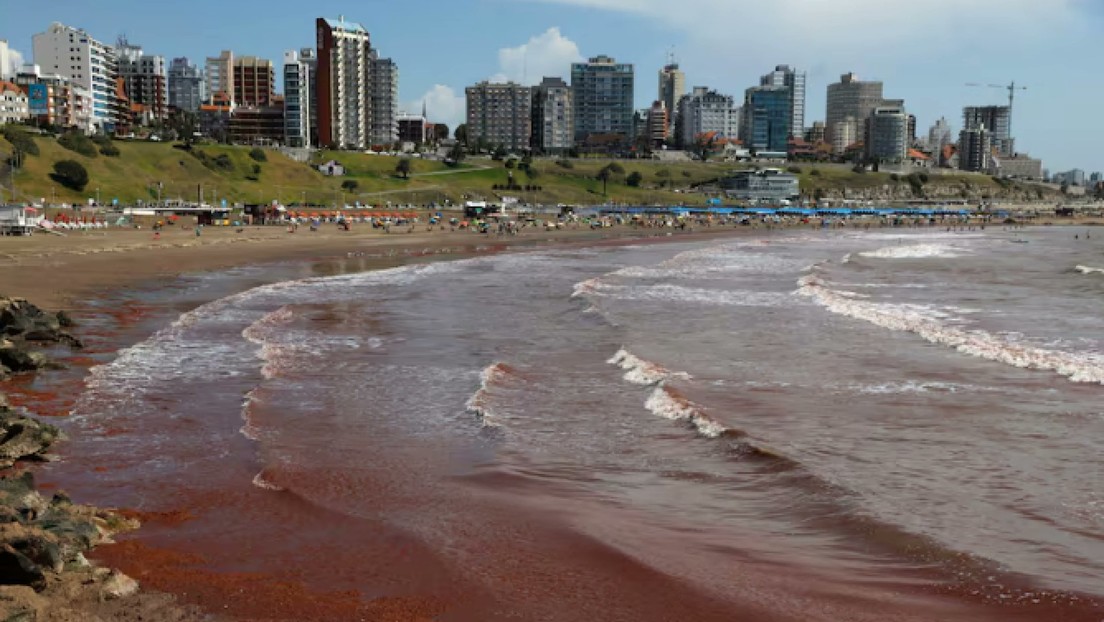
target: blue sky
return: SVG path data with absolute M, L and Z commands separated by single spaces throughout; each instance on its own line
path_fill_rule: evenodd
M 202 59 L 223 49 L 280 60 L 284 50 L 313 45 L 313 19 L 341 15 L 364 24 L 372 33 L 374 44 L 399 64 L 402 107 L 417 111 L 423 99 L 429 102 L 430 116 L 453 127 L 463 114 L 463 87 L 482 79 L 505 77 L 535 83 L 543 75 L 567 76 L 571 60 L 605 53 L 637 66 L 637 107 L 646 107 L 656 96 L 656 73 L 673 47 L 690 85 L 705 85 L 738 97 L 776 64 L 790 64 L 808 72 L 807 124 L 824 116 L 826 86 L 848 70 L 863 78 L 884 80 L 886 97 L 904 98 L 922 133 L 942 115 L 960 130 L 963 105 L 1006 103 L 1004 91 L 965 87 L 967 82 L 1004 84 L 1012 80 L 1029 87 L 1018 94 L 1013 124 L 1018 149 L 1040 158 L 1053 172 L 1073 168 L 1104 172 L 1104 133 L 1097 107 L 1104 98 L 1104 82 L 1095 75 L 1096 61 L 1104 56 L 1104 0 L 694 0 L 345 0 L 310 3 L 287 0 L 190 0 L 183 2 L 56 0 L 38 3 L 0 0 L 0 36 L 30 61 L 32 35 L 57 20 L 81 28 L 110 43 L 121 33 L 154 54 Z

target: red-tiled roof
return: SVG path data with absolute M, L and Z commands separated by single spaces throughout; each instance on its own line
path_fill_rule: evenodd
M 916 149 L 908 149 L 908 157 L 912 159 L 919 160 L 928 160 L 930 159 L 927 155 L 920 151 Z

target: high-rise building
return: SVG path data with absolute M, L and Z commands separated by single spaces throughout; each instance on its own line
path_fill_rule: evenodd
M 275 73 L 273 64 L 271 60 L 250 56 L 235 57 L 232 65 L 233 85 L 233 102 L 235 106 L 267 107 L 273 105 L 275 94 Z
M 887 103 L 883 99 L 883 84 L 879 81 L 860 81 L 853 72 L 841 76 L 840 82 L 829 85 L 827 91 L 826 127 L 828 140 L 835 145 L 834 131 L 837 124 L 849 117 L 853 118 L 861 129 L 874 109 Z
M 790 127 L 793 137 L 803 137 L 805 127 L 806 91 L 806 74 L 799 72 L 787 65 L 777 65 L 775 70 L 761 77 L 760 86 L 788 87 L 790 91 L 792 109 Z
M 667 139 L 669 120 L 667 108 L 664 102 L 656 100 L 648 111 L 647 118 L 647 132 L 648 144 L 651 149 L 658 149 L 662 148 Z
M 529 151 L 532 132 L 532 89 L 512 82 L 506 83 L 491 83 L 485 81 L 466 89 L 467 109 L 467 124 L 468 140 L 471 144 L 482 143 L 496 148 L 500 146 L 509 150 Z
M 672 62 L 662 68 L 659 73 L 659 79 L 658 98 L 664 105 L 669 114 L 669 128 L 668 137 L 672 136 L 677 122 L 678 106 L 679 102 L 685 93 L 685 74 L 680 69 L 678 64 Z
M 958 154 L 960 170 L 980 172 L 989 170 L 992 159 L 991 134 L 986 127 L 977 127 L 963 130 L 960 134 L 960 142 Z
M 309 78 L 309 89 L 305 96 L 309 112 L 308 119 L 308 130 L 307 139 L 310 146 L 318 146 L 318 110 L 316 81 L 317 77 L 318 57 L 315 49 L 310 47 L 300 48 L 299 55 L 299 62 Z
M 734 98 L 729 95 L 724 95 L 704 87 L 695 87 L 689 95 L 680 98 L 677 124 L 679 128 L 677 138 L 684 149 L 694 145 L 698 136 L 709 134 L 730 139 L 738 139 L 740 122 L 740 108 L 734 105 Z
M 953 135 L 951 127 L 948 121 L 944 118 L 940 118 L 936 123 L 931 126 L 928 133 L 928 147 L 931 152 L 937 154 L 942 152 L 944 146 L 953 143 Z
M 284 52 L 283 67 L 284 109 L 284 143 L 290 147 L 311 147 L 311 97 L 313 78 L 310 65 L 302 59 L 297 51 L 290 50 Z
M 569 150 L 574 145 L 574 111 L 572 89 L 563 79 L 556 77 L 545 77 L 539 85 L 533 87 L 532 104 L 533 149 L 545 153 L 555 153 Z
M 369 136 L 373 145 L 390 145 L 398 141 L 398 117 L 399 113 L 398 98 L 399 73 L 396 63 L 391 58 L 380 58 L 377 50 L 373 49 L 369 56 L 370 81 L 369 86 L 370 116 L 371 120 Z
M 170 108 L 188 112 L 197 112 L 206 98 L 206 84 L 203 74 L 202 69 L 185 57 L 173 58 L 168 68 L 168 99 Z
M 0 80 L 7 79 L 14 77 L 15 73 L 12 61 L 12 55 L 7 40 L 0 38 Z
M 317 77 L 315 83 L 318 144 L 342 148 L 365 149 L 374 146 L 390 146 L 398 140 L 398 68 L 391 59 L 381 58 L 371 46 L 369 33 L 360 23 L 346 21 L 342 15 L 336 20 L 321 18 L 316 19 L 317 41 Z
M 398 118 L 398 141 L 405 143 L 422 144 L 428 142 L 431 137 L 429 133 L 431 126 L 424 114 L 400 114 Z
M 875 161 L 893 163 L 900 163 L 906 159 L 910 145 L 909 134 L 909 116 L 902 107 L 879 107 L 875 109 L 867 120 L 867 140 L 865 144 L 867 157 Z
M 757 151 L 786 152 L 793 133 L 791 126 L 793 120 L 791 88 L 786 86 L 760 86 L 747 89 L 743 108 L 741 137 L 745 146 L 749 149 Z
M 632 140 L 634 127 L 633 121 L 634 69 L 632 64 L 618 63 L 612 58 L 604 55 L 591 58 L 586 63 L 574 63 L 572 67 L 571 84 L 575 108 L 575 143 L 584 144 L 590 139 L 599 135 L 618 136 L 626 143 Z
M 1014 154 L 1014 142 L 1010 135 L 1010 129 L 1011 109 L 1007 106 L 970 106 L 964 108 L 963 114 L 964 120 L 964 129 L 974 129 L 983 128 L 988 129 L 993 146 L 1001 155 L 1010 156 Z
M 806 129 L 805 136 L 806 142 L 813 144 L 824 142 L 826 141 L 826 126 L 824 122 L 820 121 L 815 121 L 810 127 Z
M 221 102 L 233 106 L 235 93 L 233 68 L 234 64 L 234 56 L 232 51 L 223 50 L 218 57 L 207 57 L 205 65 L 206 89 L 206 96 L 209 103 Z
M 830 132 L 832 149 L 833 154 L 838 156 L 843 154 L 853 145 L 862 139 L 858 122 L 854 117 L 848 116 L 842 120 L 834 123 Z
M 34 35 L 33 42 L 35 64 L 45 73 L 63 77 L 88 93 L 91 101 L 90 123 L 94 127 L 109 132 L 113 131 L 120 120 L 121 112 L 116 81 L 118 74 L 117 57 L 114 49 L 93 38 L 85 31 L 54 22 L 46 32 Z
M 168 115 L 168 105 L 167 73 L 164 57 L 145 54 L 140 46 L 131 44 L 121 36 L 116 45 L 119 77 L 123 80 L 125 91 L 130 103 L 132 115 L 136 121 L 145 124 L 155 121 L 164 121 Z

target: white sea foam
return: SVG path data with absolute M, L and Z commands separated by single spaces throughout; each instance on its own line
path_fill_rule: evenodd
M 599 281 L 587 287 L 586 295 L 628 301 L 647 301 L 747 307 L 784 307 L 802 303 L 787 292 L 760 292 L 745 290 L 725 290 L 688 287 L 670 284 L 644 285 L 616 285 Z
M 672 379 L 688 380 L 692 377 L 684 372 L 673 372 L 655 363 L 640 358 L 623 348 L 607 361 L 608 364 L 617 366 L 626 372 L 623 377 L 626 381 L 636 384 L 646 386 L 660 384 Z
M 1104 274 L 1104 268 L 1100 268 L 1081 265 L 1075 267 L 1076 271 L 1084 275 L 1097 274 Z
M 664 387 L 660 386 L 655 389 L 645 403 L 645 407 L 655 415 L 674 421 L 684 421 L 690 424 L 703 436 L 709 438 L 719 438 L 730 430 L 704 413 L 696 404 Z
M 509 369 L 504 363 L 495 362 L 482 370 L 480 374 L 481 383 L 479 389 L 471 396 L 466 404 L 466 410 L 479 417 L 485 427 L 491 427 L 498 428 L 502 426 L 501 420 L 490 408 L 489 404 L 491 397 L 490 390 L 493 385 L 505 381 L 510 375 Z
M 946 244 L 930 243 L 911 245 L 901 245 L 882 248 L 877 250 L 859 253 L 860 256 L 868 258 L 893 259 L 949 258 L 959 257 L 966 252 L 965 249 L 957 248 Z
M 278 492 L 283 492 L 285 489 L 271 482 L 264 477 L 264 473 L 263 471 L 256 474 L 251 483 L 258 488 L 269 491 Z
M 948 323 L 946 315 L 935 310 L 914 305 L 897 305 L 871 302 L 850 298 L 832 289 L 815 275 L 808 275 L 798 281 L 799 293 L 810 298 L 834 313 L 866 321 L 891 330 L 911 332 L 930 342 L 951 347 L 962 353 L 1022 368 L 1053 371 L 1075 382 L 1104 384 L 1104 355 L 1087 352 L 1073 352 L 1037 347 L 1015 343 L 1004 337 L 979 330 L 970 330 Z

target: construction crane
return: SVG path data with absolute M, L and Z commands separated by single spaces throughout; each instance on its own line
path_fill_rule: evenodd
M 993 88 L 1003 89 L 1008 91 L 1009 109 L 1009 136 L 1011 136 L 1011 120 L 1016 90 L 1027 90 L 1027 86 L 1017 86 L 1014 81 L 1007 85 L 1006 85 L 971 83 L 966 83 L 966 86 L 970 87 Z

